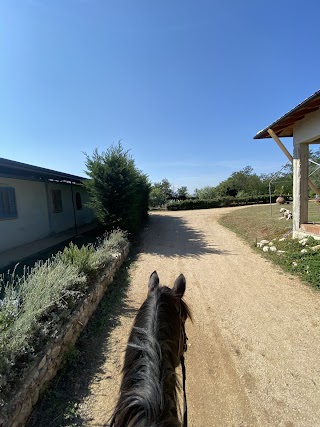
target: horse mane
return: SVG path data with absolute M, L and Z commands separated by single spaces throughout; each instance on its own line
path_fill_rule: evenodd
M 110 425 L 116 427 L 181 427 L 177 412 L 177 391 L 180 387 L 175 371 L 180 361 L 178 355 L 181 336 L 181 322 L 192 316 L 186 303 L 171 289 L 166 286 L 160 286 L 151 291 L 139 310 L 129 337 L 122 371 L 123 377 L 120 389 L 120 396 L 112 417 Z

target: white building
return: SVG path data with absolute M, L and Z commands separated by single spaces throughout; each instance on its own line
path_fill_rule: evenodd
M 308 222 L 308 187 L 310 187 L 315 194 L 320 195 L 320 189 L 318 189 L 309 177 L 308 167 L 309 151 L 309 144 L 320 144 L 320 91 L 319 90 L 276 121 L 256 134 L 255 139 L 273 138 L 287 157 L 293 164 L 293 237 L 302 237 L 306 235 L 312 235 L 319 239 L 320 231 L 320 223 L 312 223 Z M 280 140 L 280 137 L 293 137 L 293 156 L 288 152 Z
M 1 253 L 35 241 L 74 229 L 74 236 L 80 227 L 93 222 L 94 218 L 92 210 L 86 206 L 89 197 L 82 183 L 85 178 L 0 158 L 0 265 L 1 263 Z

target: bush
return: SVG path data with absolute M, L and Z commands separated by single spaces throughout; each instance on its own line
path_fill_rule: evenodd
M 68 247 L 65 248 L 58 256 L 63 263 L 67 264 L 71 264 L 77 267 L 79 273 L 83 273 L 87 275 L 91 275 L 95 268 L 95 261 L 94 257 L 95 253 L 95 248 L 91 245 L 84 245 L 80 248 L 76 245 L 71 242 Z
M 0 276 L 0 289 L 3 295 L 0 305 L 0 395 L 3 395 L 5 389 L 7 393 L 19 374 L 43 347 L 48 340 L 58 334 L 62 323 L 68 318 L 80 299 L 84 296 L 90 283 L 89 278 L 112 259 L 114 253 L 120 251 L 127 243 L 126 234 L 119 230 L 101 239 L 96 246 L 90 245 L 79 248 L 72 243 L 63 251 L 44 262 L 40 260 L 32 269 L 26 268 L 21 277 L 17 276 L 14 270 L 5 283 L 3 276 Z
M 148 212 L 148 205 L 150 186 L 146 175 L 137 169 L 133 160 L 127 151 L 123 149 L 120 143 L 116 145 L 112 146 L 105 152 L 99 153 L 97 149 L 93 153 L 92 157 L 86 155 L 86 160 L 87 174 L 91 179 L 83 182 L 90 196 L 90 201 L 88 205 L 93 209 L 97 218 L 104 227 L 109 231 L 115 228 L 120 228 L 128 231 L 132 233 L 136 233 Z
M 270 199 L 269 195 L 263 195 L 261 196 L 237 198 L 239 197 L 224 197 L 217 199 L 206 200 L 198 199 L 194 200 L 190 199 L 183 201 L 172 202 L 167 204 L 167 209 L 172 211 L 181 210 L 204 209 L 224 207 L 235 206 L 240 206 L 253 204 L 264 203 L 269 203 Z M 272 196 L 272 202 L 274 203 L 277 196 Z

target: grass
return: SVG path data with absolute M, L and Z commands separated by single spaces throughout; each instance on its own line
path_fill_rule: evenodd
M 247 207 L 243 209 L 233 211 L 221 218 L 220 223 L 235 232 L 250 244 L 257 247 L 257 243 L 264 239 L 271 243 L 262 246 L 259 250 L 267 257 L 286 271 L 297 275 L 315 288 L 320 289 L 320 247 L 318 247 L 320 242 L 312 238 L 298 240 L 291 238 L 292 220 L 280 220 L 279 206 L 275 205 L 272 206 L 272 217 L 270 206 L 263 205 Z M 320 205 L 313 202 L 309 202 L 309 222 L 320 222 Z M 277 249 L 274 253 L 266 249 L 266 252 L 262 252 L 263 246 L 269 247 L 273 246 Z
M 0 287 L 2 291 L 0 303 L 0 404 L 4 404 L 4 397 L 8 396 L 16 386 L 21 373 L 36 356 L 48 340 L 55 337 L 62 325 L 76 306 L 81 298 L 85 295 L 93 276 L 112 260 L 114 252 L 119 252 L 127 242 L 125 233 L 118 230 L 98 240 L 97 245 L 89 245 L 79 248 L 72 243 L 61 252 L 44 261 L 37 262 L 32 268 L 26 267 L 22 274 L 17 275 L 14 269 L 10 275 L 0 276 Z

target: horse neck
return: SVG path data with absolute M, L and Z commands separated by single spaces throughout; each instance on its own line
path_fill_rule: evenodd
M 164 426 L 180 426 L 177 413 L 176 394 L 177 380 L 175 370 L 177 363 L 177 350 L 173 336 L 178 324 L 176 318 L 168 322 L 168 318 L 176 312 L 165 313 L 163 306 L 155 299 L 151 299 L 141 307 L 135 321 L 134 326 L 130 335 L 125 357 L 119 402 L 116 409 L 120 414 L 120 408 L 130 408 L 131 414 L 126 413 L 126 426 L 132 425 L 127 423 L 130 416 L 139 421 L 131 426 L 153 426 L 161 426 L 160 419 Z M 145 425 L 140 421 L 144 419 Z

